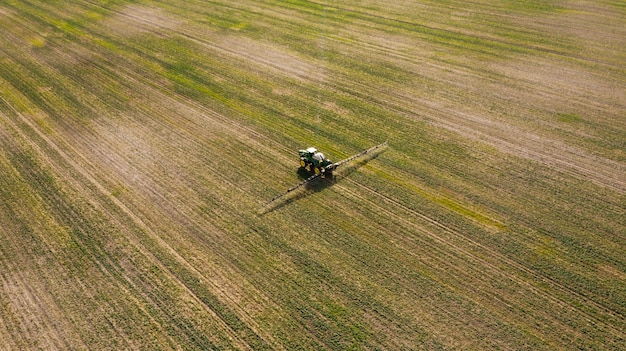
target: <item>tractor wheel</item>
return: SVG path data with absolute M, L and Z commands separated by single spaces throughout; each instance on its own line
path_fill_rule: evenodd
M 316 174 L 320 174 L 321 172 L 319 168 L 317 167 L 314 168 L 314 173 Z

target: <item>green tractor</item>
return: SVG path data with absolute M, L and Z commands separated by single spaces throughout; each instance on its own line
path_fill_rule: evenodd
M 387 146 L 387 142 L 383 143 L 372 147 L 341 161 L 334 163 L 328 159 L 313 146 L 303 150 L 299 150 L 300 162 L 300 167 L 298 171 L 301 175 L 307 175 L 306 179 L 294 186 L 288 189 L 283 193 L 272 198 L 266 205 L 305 185 L 310 183 L 318 178 L 323 178 L 330 176 L 333 181 L 336 180 L 333 174 L 336 168 L 351 161 L 359 158 L 378 149 L 382 149 Z
M 324 154 L 317 151 L 317 149 L 313 147 L 308 148 L 303 150 L 299 150 L 300 162 L 300 170 L 305 171 L 310 174 L 319 175 L 323 178 L 327 176 L 332 176 L 332 173 L 336 166 L 333 162 L 326 158 Z

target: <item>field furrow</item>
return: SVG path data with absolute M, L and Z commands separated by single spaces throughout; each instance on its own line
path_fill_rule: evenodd
M 540 299 L 547 299 L 563 308 L 572 309 L 590 319 L 595 319 L 594 325 L 601 324 L 609 317 L 610 324 L 604 326 L 618 337 L 623 337 L 623 333 L 620 328 L 614 328 L 612 324 L 623 322 L 619 313 L 562 285 L 548 277 L 539 275 L 505 256 L 468 238 L 458 231 L 439 222 L 432 218 L 411 209 L 385 196 L 362 184 L 357 185 L 365 188 L 377 196 L 379 201 L 372 201 L 361 197 L 359 202 L 369 202 L 369 208 L 377 208 L 372 213 L 383 213 L 388 219 L 395 218 L 392 222 L 404 224 L 414 228 L 406 229 L 405 232 L 426 234 L 437 243 L 449 247 L 436 255 L 446 262 L 446 253 L 455 252 L 463 257 L 465 262 L 473 261 L 475 265 L 495 271 L 487 276 L 502 275 L 498 280 L 505 281 L 509 280 L 514 282 L 521 287 L 529 291 L 521 295 L 537 294 L 541 296 Z M 405 218 L 417 219 L 425 221 L 434 227 L 444 231 L 446 236 L 429 231 L 422 225 L 415 225 Z M 579 306 L 592 306 L 601 312 L 601 320 L 585 311 L 581 310 Z M 569 295 L 568 298 L 575 297 L 580 301 L 563 301 L 558 296 Z M 403 212 L 410 215 L 397 215 L 398 211 L 387 207 L 400 207 Z M 403 237 L 398 240 L 408 240 L 407 244 L 412 241 L 419 240 L 418 238 Z M 544 284 L 551 284 L 551 289 L 543 289 Z M 543 311 L 537 311 L 531 315 L 540 315 Z M 561 292 L 555 296 L 550 292 Z M 477 275 L 473 272 L 467 278 Z M 515 305 L 515 300 L 508 302 Z M 351 196 L 358 196 L 352 192 Z M 458 278 L 460 274 L 454 274 Z
M 0 350 L 60 349 L 345 350 L 505 349 L 510 350 L 622 350 L 626 344 L 626 178 L 626 103 L 626 11 L 615 1 L 398 1 L 238 1 L 169 0 L 123 1 L 0 2 L 0 331 Z M 388 148 L 341 165 L 333 178 L 315 181 L 268 203 L 273 198 L 308 177 L 298 170 L 298 150 L 313 145 L 336 162 L 387 140 Z

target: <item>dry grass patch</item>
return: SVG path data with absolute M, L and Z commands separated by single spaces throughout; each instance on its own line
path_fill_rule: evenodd
M 123 7 L 116 11 L 114 15 L 104 20 L 102 24 L 103 28 L 107 29 L 110 34 L 123 37 L 135 36 L 143 34 L 157 33 L 164 36 L 167 31 L 175 30 L 183 26 L 184 21 L 168 13 L 164 10 L 158 7 L 145 5 L 131 4 Z

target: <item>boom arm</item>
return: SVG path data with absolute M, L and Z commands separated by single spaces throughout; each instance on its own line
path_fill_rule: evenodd
M 343 164 L 350 161 L 367 154 L 371 152 L 387 145 L 387 140 L 384 143 L 374 146 L 350 157 L 335 163 L 329 165 L 324 168 L 331 171 Z M 323 174 L 319 173 L 313 175 L 296 185 L 288 189 L 283 193 L 276 196 L 266 203 L 266 205 L 291 192 L 311 182 Z

